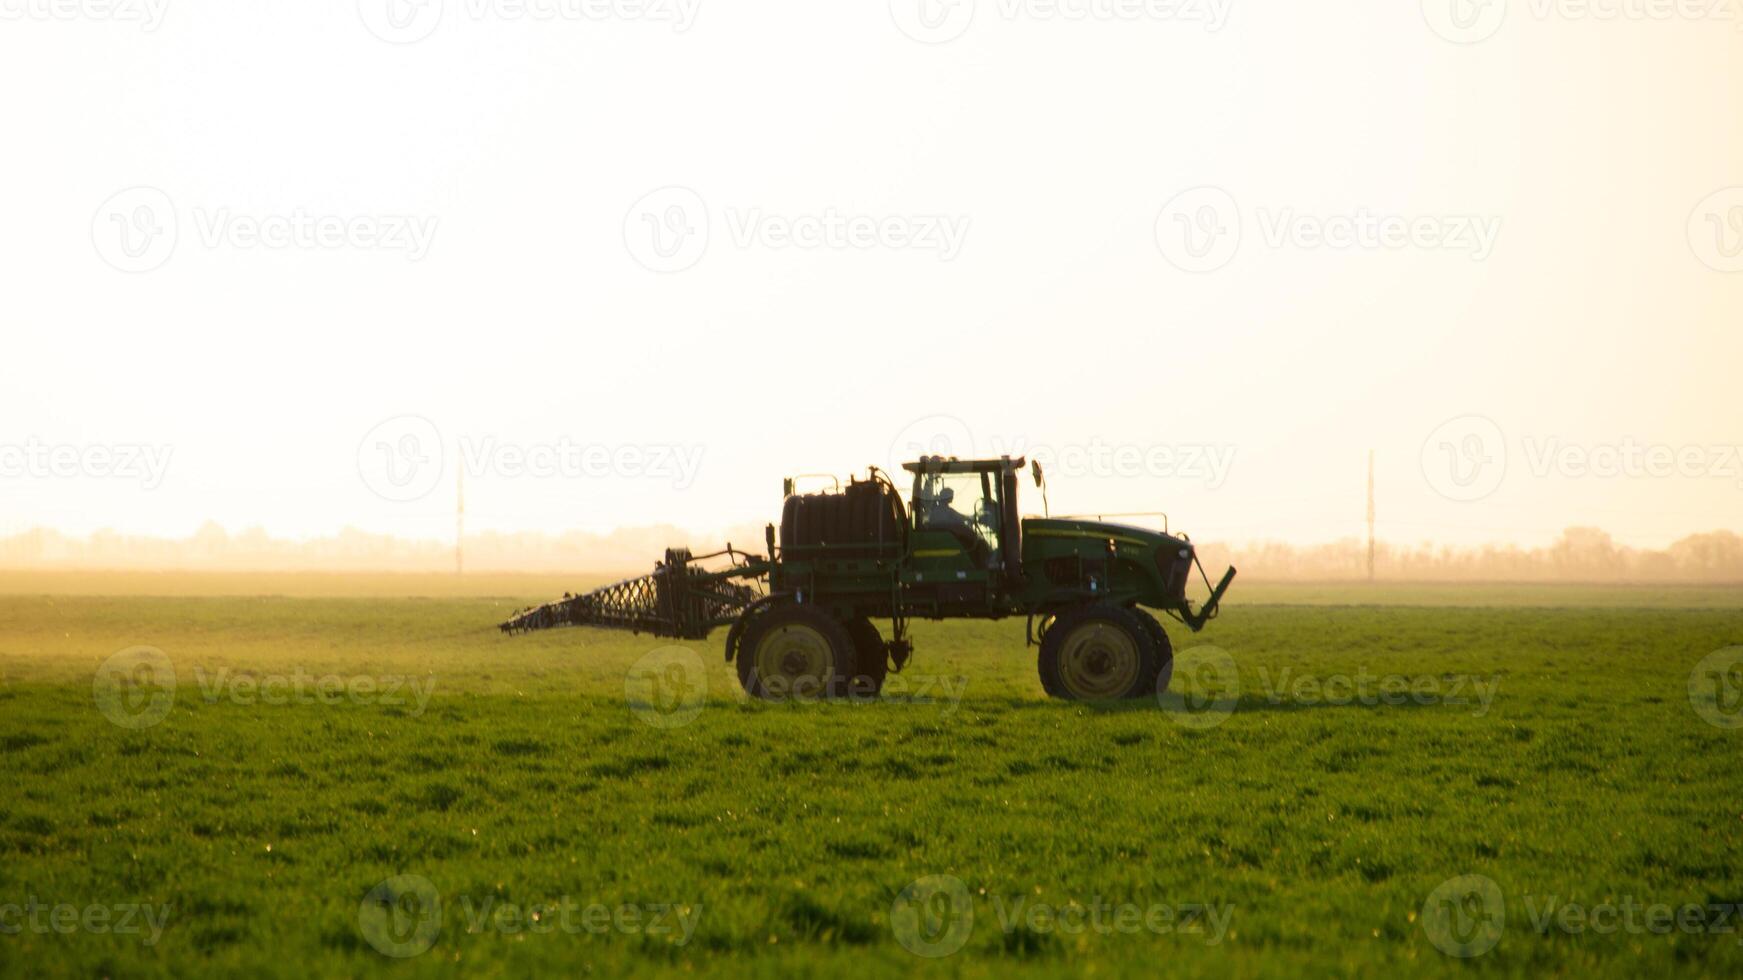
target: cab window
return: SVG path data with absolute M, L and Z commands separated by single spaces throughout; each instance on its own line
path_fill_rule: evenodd
M 996 562 L 1000 544 L 1000 486 L 992 473 L 922 473 L 917 478 L 913 510 L 916 529 L 945 531 L 952 534 L 982 562 Z

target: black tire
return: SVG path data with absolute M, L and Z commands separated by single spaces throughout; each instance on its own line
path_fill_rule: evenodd
M 845 623 L 853 641 L 856 654 L 856 665 L 849 692 L 856 697 L 874 697 L 879 694 L 888 672 L 889 662 L 885 642 L 874 624 L 867 617 L 858 617 Z
M 779 701 L 839 697 L 846 692 L 857 665 L 857 651 L 851 635 L 841 622 L 812 606 L 789 604 L 775 606 L 760 614 L 747 625 L 735 658 L 741 683 L 746 692 L 761 699 Z
M 1140 618 L 1151 632 L 1157 651 L 1154 675 L 1148 678 L 1144 691 L 1133 696 L 1137 697 L 1159 696 L 1166 692 L 1171 681 L 1173 670 L 1173 654 L 1171 642 L 1161 623 L 1152 615 L 1145 610 L 1134 607 L 1132 611 Z
M 1061 614 L 1043 637 L 1037 667 L 1044 690 L 1055 698 L 1086 701 L 1108 701 L 1150 696 L 1161 675 L 1157 642 L 1144 617 L 1132 608 L 1097 604 Z

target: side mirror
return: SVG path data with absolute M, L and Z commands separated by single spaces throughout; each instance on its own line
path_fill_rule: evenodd
M 1030 467 L 1034 483 L 1041 490 L 1045 516 L 1050 516 L 1050 507 L 1047 501 L 1046 488 L 1043 469 L 1038 460 L 1031 460 Z
M 1032 460 L 1030 466 L 1032 476 L 1034 482 L 1037 487 L 1043 486 L 1044 480 L 1043 471 L 1041 465 L 1038 460 Z

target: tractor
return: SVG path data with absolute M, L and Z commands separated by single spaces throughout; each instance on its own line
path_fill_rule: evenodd
M 726 625 L 725 653 L 749 695 L 770 700 L 876 696 L 890 672 L 901 672 L 913 655 L 910 620 L 1026 618 L 1026 642 L 1037 646 L 1041 686 L 1054 698 L 1103 701 L 1156 696 L 1167 689 L 1174 658 L 1168 634 L 1148 609 L 1163 612 L 1197 633 L 1214 617 L 1236 571 L 1231 566 L 1213 587 L 1187 535 L 1168 532 L 1166 515 L 1018 516 L 1018 486 L 1026 466 L 1023 458 L 974 459 L 928 456 L 902 466 L 911 478 L 907 502 L 885 472 L 871 466 L 864 478 L 801 494 L 794 478 L 785 479 L 780 524 L 765 528 L 765 555 L 727 548 L 701 557 L 674 547 L 651 573 L 521 611 L 499 626 L 508 633 L 570 625 L 623 629 L 697 641 Z M 1196 609 L 1185 593 L 1195 568 L 1209 593 Z M 1101 518 L 1162 517 L 1161 532 Z M 1026 467 L 1046 502 L 1045 474 L 1037 462 Z M 874 624 L 890 621 L 888 639 Z

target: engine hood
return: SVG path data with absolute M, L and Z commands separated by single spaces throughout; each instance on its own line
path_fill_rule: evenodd
M 1114 540 L 1116 546 L 1149 550 L 1163 547 L 1191 549 L 1191 544 L 1185 540 L 1159 531 L 1126 524 L 1074 518 L 1024 518 L 1022 522 L 1025 541 L 1032 538 L 1083 539 L 1098 541 Z

